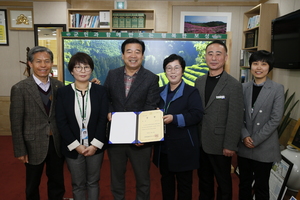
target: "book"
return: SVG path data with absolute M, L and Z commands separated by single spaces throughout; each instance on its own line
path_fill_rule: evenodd
M 250 80 L 250 69 L 242 68 L 240 74 L 241 72 L 241 75 L 240 82 L 243 83 L 251 81 Z
M 138 28 L 145 28 L 145 14 L 143 13 L 138 13 Z
M 125 28 L 131 28 L 132 26 L 132 20 L 131 17 L 132 19 L 132 14 L 130 13 L 126 13 L 125 16 Z
M 245 48 L 247 48 L 254 47 L 255 45 L 255 32 L 249 32 L 245 34 Z
M 246 50 L 242 50 L 244 49 L 240 50 L 240 66 L 243 67 L 249 67 L 249 59 L 252 53 L 250 51 Z
M 250 29 L 257 27 L 260 25 L 260 15 L 257 15 L 250 17 L 248 20 L 247 28 Z
M 138 28 L 138 13 L 132 13 L 131 16 L 132 16 L 131 21 L 131 28 Z
M 163 113 L 161 110 L 149 110 L 151 111 L 133 112 L 116 112 L 112 113 L 112 117 L 109 136 L 109 144 L 123 144 L 142 143 L 162 141 L 164 137 L 164 133 Z
M 113 13 L 112 22 L 113 29 L 114 28 L 118 28 L 119 26 L 119 21 L 118 17 L 119 17 L 118 13 Z
M 99 17 L 100 23 L 99 21 L 100 27 L 101 28 L 110 28 L 110 12 L 108 11 L 100 11 L 99 13 Z
M 80 27 L 81 14 L 77 13 L 75 15 L 75 20 L 76 24 L 75 22 L 75 27 L 78 27 L 76 28 Z
M 119 26 L 118 28 L 125 28 L 125 17 L 124 13 L 119 13 L 119 19 L 118 17 L 119 21 L 118 27 Z

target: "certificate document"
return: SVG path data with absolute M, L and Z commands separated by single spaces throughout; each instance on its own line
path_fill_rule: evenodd
M 140 143 L 145 143 L 149 142 L 162 141 L 164 137 L 164 133 L 163 128 L 164 125 L 163 120 L 163 112 L 160 110 L 152 110 L 148 111 L 145 111 L 137 113 L 133 112 L 116 112 L 112 114 L 112 118 L 110 130 L 109 141 L 110 144 L 119 144 Z

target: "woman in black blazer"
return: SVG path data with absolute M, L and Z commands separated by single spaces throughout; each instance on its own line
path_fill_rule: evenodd
M 72 178 L 73 196 L 75 200 L 83 200 L 87 199 L 99 200 L 99 191 L 100 169 L 102 162 L 104 149 L 107 143 L 106 134 L 106 128 L 108 109 L 108 101 L 106 91 L 103 86 L 97 85 L 89 82 L 90 77 L 94 67 L 93 61 L 89 55 L 79 52 L 72 56 L 68 65 L 69 72 L 74 76 L 75 82 L 67 86 L 60 88 L 57 93 L 56 115 L 57 125 L 62 138 L 62 152 L 65 157 Z
M 163 67 L 169 82 L 169 84 L 161 88 L 159 108 L 164 110 L 164 118 L 165 130 L 164 141 L 155 147 L 154 163 L 159 167 L 161 175 L 162 175 L 161 180 L 163 199 L 175 200 L 176 183 L 177 181 L 177 195 L 178 199 L 192 199 L 192 177 L 193 169 L 199 169 L 199 143 L 197 125 L 202 120 L 203 110 L 199 93 L 197 89 L 184 83 L 182 77 L 185 67 L 185 62 L 183 58 L 175 54 L 172 54 L 164 60 Z

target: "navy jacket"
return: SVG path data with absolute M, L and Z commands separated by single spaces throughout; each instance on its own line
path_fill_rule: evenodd
M 199 144 L 198 131 L 197 124 L 202 120 L 203 110 L 201 98 L 197 89 L 193 87 L 182 82 L 173 98 L 170 102 L 169 108 L 165 110 L 165 115 L 169 114 L 173 114 L 173 117 L 177 119 L 177 124 L 171 123 L 166 125 L 166 131 L 163 144 L 165 149 L 168 156 L 169 170 L 175 172 L 191 170 L 199 168 Z M 169 84 L 161 88 L 159 108 L 164 109 L 167 96 L 169 88 Z M 154 163 L 159 167 L 159 163 L 161 148 L 162 146 L 159 144 L 155 148 L 154 159 Z

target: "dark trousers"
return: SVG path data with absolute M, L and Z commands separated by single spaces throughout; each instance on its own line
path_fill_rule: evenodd
M 110 160 L 111 178 L 111 190 L 115 200 L 125 200 L 125 180 L 126 168 L 128 160 L 130 160 L 135 175 L 136 181 L 136 200 L 150 200 L 150 176 L 149 172 L 150 168 L 150 159 L 152 150 L 152 146 L 145 144 L 144 146 L 138 147 L 132 144 L 114 144 L 109 146 L 108 151 L 108 155 Z
M 192 198 L 192 182 L 193 172 L 192 170 L 180 172 L 173 172 L 169 170 L 168 158 L 167 154 L 161 153 L 160 156 L 160 165 L 161 181 L 163 200 L 175 200 L 176 188 L 176 181 L 177 183 L 177 199 L 180 200 L 191 200 Z
M 201 147 L 200 149 L 200 168 L 198 169 L 199 183 L 199 189 L 200 193 L 199 200 L 214 200 L 214 179 L 215 177 L 218 185 L 217 190 L 217 200 L 232 200 L 232 190 L 231 167 L 231 157 L 227 157 L 222 155 L 214 155 L 205 153 Z
M 54 144 L 52 136 L 50 136 L 49 147 L 47 156 L 45 160 L 41 164 L 37 165 L 32 165 L 27 163 L 25 164 L 26 168 L 26 200 L 40 200 L 39 187 L 41 181 L 41 177 L 43 172 L 44 166 L 46 163 L 46 174 L 48 178 L 48 183 L 47 181 L 48 189 L 48 200 L 62 200 L 65 192 L 64 184 L 64 180 L 63 169 L 64 159 L 59 157 L 58 156 L 55 150 Z
M 253 192 L 254 192 L 256 200 L 267 200 L 270 198 L 269 193 L 269 183 L 270 171 L 272 167 L 272 163 L 267 163 L 261 162 L 246 158 L 240 157 L 238 157 L 239 176 L 240 180 L 239 187 L 239 199 L 242 200 L 252 200 L 253 198 Z M 252 189 L 252 185 L 253 181 L 255 181 L 254 186 Z

